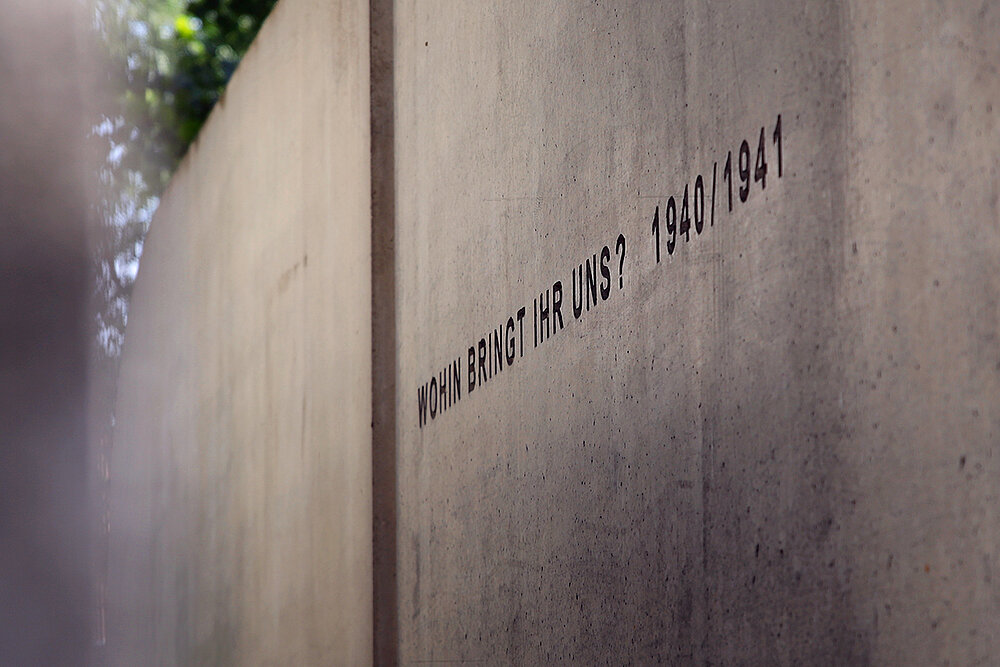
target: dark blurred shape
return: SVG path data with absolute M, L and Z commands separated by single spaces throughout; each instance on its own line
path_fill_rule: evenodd
M 88 160 L 88 99 L 91 95 L 85 6 L 70 0 L 13 0 L 5 4 L 0 30 L 0 307 L 0 605 L 0 665 L 69 665 L 87 662 L 92 612 L 88 550 L 91 529 L 87 513 L 87 374 L 91 335 L 89 303 L 93 284 L 87 240 L 93 162 Z

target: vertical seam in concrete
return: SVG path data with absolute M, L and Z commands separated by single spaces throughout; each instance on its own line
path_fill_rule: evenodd
M 395 665 L 398 661 L 397 591 L 396 582 L 396 516 L 397 494 L 396 463 L 396 295 L 394 239 L 395 219 L 393 0 L 370 0 L 370 99 L 371 167 L 372 391 L 373 578 L 373 656 L 375 665 Z

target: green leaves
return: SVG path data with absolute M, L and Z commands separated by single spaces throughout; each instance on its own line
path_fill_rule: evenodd
M 200 21 L 186 14 L 181 14 L 175 19 L 174 24 L 175 32 L 179 40 L 186 41 L 193 41 L 200 26 Z
M 94 24 L 106 47 L 108 85 L 113 103 L 95 123 L 93 135 L 107 142 L 107 159 L 100 173 L 105 191 L 99 214 L 105 225 L 98 251 L 98 297 L 103 309 L 98 315 L 103 352 L 114 357 L 120 350 L 127 314 L 127 301 L 149 222 L 173 171 L 198 133 L 276 0 L 95 0 Z

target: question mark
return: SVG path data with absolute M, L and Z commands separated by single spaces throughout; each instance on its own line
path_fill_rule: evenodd
M 619 234 L 616 243 L 616 252 L 620 255 L 619 268 L 619 286 L 621 290 L 623 287 L 623 267 L 625 259 L 626 242 L 623 234 Z

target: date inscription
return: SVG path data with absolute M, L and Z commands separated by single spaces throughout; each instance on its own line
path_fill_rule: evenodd
M 783 174 L 782 133 L 781 117 L 779 113 L 773 128 L 761 127 L 756 143 L 756 151 L 752 150 L 750 141 L 744 139 L 739 146 L 735 156 L 732 150 L 727 152 L 719 183 L 719 161 L 714 162 L 712 166 L 710 190 L 706 185 L 706 177 L 702 174 L 697 174 L 692 183 L 685 183 L 682 195 L 668 197 L 663 214 L 665 249 L 668 257 L 677 252 L 681 237 L 685 243 L 690 242 L 692 228 L 696 238 L 702 234 L 706 226 L 714 226 L 717 206 L 717 195 L 721 186 L 728 212 L 732 212 L 734 207 L 747 202 L 753 189 L 759 184 L 761 190 L 766 190 L 770 166 L 777 167 L 772 177 L 781 178 Z M 661 262 L 661 206 L 657 204 L 654 211 L 651 228 L 657 264 Z

